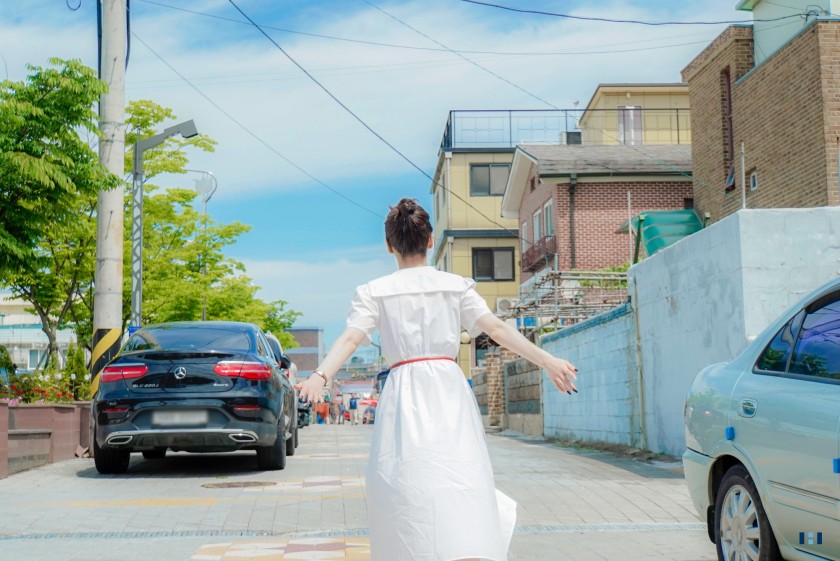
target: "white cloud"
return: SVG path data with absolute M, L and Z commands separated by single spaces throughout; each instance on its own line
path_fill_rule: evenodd
M 298 321 L 298 325 L 317 325 L 325 327 L 325 339 L 329 343 L 341 332 L 355 287 L 380 276 L 396 271 L 395 259 L 381 246 L 374 248 L 359 248 L 332 254 L 327 252 L 312 255 L 309 261 L 275 260 L 244 260 L 247 273 L 261 289 L 259 296 L 268 301 L 279 299 L 287 301 L 290 309 L 300 311 L 303 315 Z

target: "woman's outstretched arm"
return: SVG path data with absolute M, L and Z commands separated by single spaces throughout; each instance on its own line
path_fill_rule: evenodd
M 318 368 L 328 379 L 332 379 L 341 367 L 354 352 L 365 338 L 365 333 L 355 327 L 348 327 L 333 344 L 330 350 Z M 301 385 L 300 398 L 317 403 L 325 401 L 321 389 L 326 385 L 324 380 L 319 375 L 313 374 Z
M 567 393 L 578 392 L 573 382 L 576 378 L 577 369 L 570 363 L 563 359 L 557 358 L 532 343 L 527 339 L 516 329 L 489 312 L 481 316 L 475 324 L 492 339 L 508 349 L 516 353 L 545 370 L 551 380 L 558 389 Z

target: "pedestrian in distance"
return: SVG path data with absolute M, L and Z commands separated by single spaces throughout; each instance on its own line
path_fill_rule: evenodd
M 381 335 L 382 351 L 391 364 L 388 381 L 380 395 L 366 476 L 371 561 L 505 561 L 516 518 L 516 503 L 496 489 L 482 421 L 473 393 L 456 361 L 462 328 L 474 336 L 483 333 L 542 368 L 556 388 L 571 395 L 575 389 L 575 366 L 536 347 L 511 326 L 495 316 L 475 289 L 475 281 L 426 266 L 426 251 L 434 246 L 429 215 L 416 201 L 404 198 L 389 212 L 385 222 L 386 247 L 396 258 L 398 270 L 356 288 L 346 328 L 317 369 L 304 384 L 300 394 L 313 402 L 323 400 L 321 392 L 347 359 L 378 329 Z
M 357 394 L 353 394 L 349 401 L 349 407 L 351 418 L 351 424 L 355 425 L 359 423 L 358 413 L 359 409 L 358 408 L 358 399 L 356 395 Z
M 339 424 L 344 424 L 345 422 L 345 416 L 346 410 L 345 406 L 343 402 L 339 402 Z

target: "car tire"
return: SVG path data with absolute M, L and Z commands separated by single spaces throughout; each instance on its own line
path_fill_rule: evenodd
M 293 456 L 295 453 L 297 436 L 296 434 L 297 430 L 297 426 L 293 426 L 291 432 L 291 436 L 286 442 L 286 456 Z
M 782 561 L 778 545 L 752 477 L 743 466 L 737 465 L 729 469 L 724 476 L 716 497 L 714 523 L 716 549 L 719 561 L 731 559 L 755 559 L 759 561 Z
M 109 448 L 100 448 L 94 437 L 93 444 L 95 467 L 100 474 L 121 474 L 126 472 L 128 468 L 130 460 L 130 451 L 128 450 Z
M 147 460 L 151 460 L 164 459 L 166 455 L 167 449 L 165 448 L 155 448 L 157 449 L 142 451 L 143 458 Z
M 274 444 L 267 446 L 257 447 L 257 463 L 260 470 L 268 471 L 271 470 L 283 470 L 286 466 L 287 446 L 282 428 L 278 427 L 278 434 Z
M 296 449 L 299 445 L 299 428 L 296 424 L 294 431 L 294 446 Z

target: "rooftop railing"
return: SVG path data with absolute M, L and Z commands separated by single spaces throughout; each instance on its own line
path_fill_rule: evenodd
M 690 144 L 690 110 L 683 108 L 651 109 L 635 107 L 613 109 L 591 109 L 584 111 L 576 109 L 541 110 L 456 110 L 450 111 L 444 131 L 440 151 L 445 152 L 455 149 L 475 150 L 512 149 L 521 144 Z

